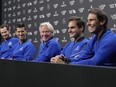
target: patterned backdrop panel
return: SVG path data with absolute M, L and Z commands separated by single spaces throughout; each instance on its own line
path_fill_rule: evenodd
M 24 22 L 27 27 L 28 32 L 28 36 L 29 40 L 33 42 L 37 48 L 40 43 L 40 37 L 38 29 L 40 23 L 48 21 L 54 26 L 55 30 L 55 36 L 59 42 L 60 42 L 62 47 L 70 40 L 67 30 L 67 22 L 70 16 L 77 16 L 81 17 L 86 21 L 89 9 L 94 7 L 99 8 L 103 10 L 107 13 L 109 19 L 109 23 L 108 27 L 112 29 L 115 33 L 116 31 L 116 0 L 2 0 L 2 23 L 4 23 L 9 24 L 12 32 L 12 35 L 15 36 L 15 32 L 14 34 L 16 24 L 19 22 Z M 92 36 L 88 31 L 86 26 L 85 36 L 88 38 L 89 38 Z

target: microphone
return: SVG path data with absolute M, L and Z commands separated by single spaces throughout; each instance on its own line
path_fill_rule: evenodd
M 47 48 L 50 46 L 46 45 L 46 49 Z
M 10 50 L 12 47 L 12 45 L 9 45 Z
M 85 42 L 84 45 L 87 45 L 87 42 Z
M 84 50 L 85 50 L 87 43 L 86 41 L 84 44 Z

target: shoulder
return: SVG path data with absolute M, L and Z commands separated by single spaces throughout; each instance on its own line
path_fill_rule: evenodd
M 18 42 L 20 40 L 18 38 L 12 37 L 11 37 L 10 41 L 14 42 Z
M 60 45 L 56 38 L 52 38 L 52 39 L 48 41 L 48 44 L 56 45 Z
M 24 43 L 28 45 L 32 45 L 34 44 L 30 41 L 28 40 Z
M 64 47 L 64 48 L 69 46 L 75 42 L 71 41 L 69 42 L 67 42 Z
M 85 38 L 81 41 L 84 45 L 86 42 L 86 44 L 90 41 L 86 38 Z
M 116 44 L 116 34 L 110 30 L 108 31 L 102 36 L 101 41 L 103 42 L 115 44 L 114 43 Z
M 19 39 L 15 37 L 11 37 L 12 40 L 19 40 Z

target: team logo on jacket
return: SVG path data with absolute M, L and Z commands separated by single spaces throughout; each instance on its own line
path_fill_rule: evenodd
M 12 42 L 9 42 L 8 45 L 11 46 L 12 44 Z
M 74 49 L 77 50 L 81 49 L 80 48 L 80 46 L 78 46 Z
M 23 47 L 19 49 L 19 50 L 23 50 Z

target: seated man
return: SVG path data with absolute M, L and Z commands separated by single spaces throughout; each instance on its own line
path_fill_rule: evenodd
M 57 42 L 56 38 L 52 37 L 54 36 L 54 29 L 52 25 L 48 22 L 43 22 L 45 23 L 41 23 L 39 27 L 39 30 L 42 41 L 39 48 L 39 52 L 35 60 L 36 61 L 46 62 L 50 62 L 50 59 L 55 56 L 60 54 L 61 50 L 60 44 Z
M 20 41 L 16 44 L 13 50 L 13 54 L 12 58 L 15 60 L 24 60 L 22 61 L 29 60 L 33 60 L 35 52 L 36 52 L 36 50 L 33 44 L 28 40 L 26 36 L 27 32 L 27 31 L 24 24 L 20 23 L 16 26 L 16 34 Z
M 84 36 L 85 24 L 85 22 L 79 17 L 74 16 L 70 17 L 70 18 L 68 22 L 68 31 L 69 35 L 72 40 L 72 41 L 67 43 L 63 49 L 61 55 L 57 55 L 56 57 L 63 58 L 61 57 L 66 58 L 67 58 L 67 59 L 72 61 L 76 61 L 78 56 L 83 52 L 84 52 L 86 45 L 88 41 Z M 52 58 L 51 62 L 55 59 L 53 58 Z
M 8 25 L 4 24 L 0 26 L 0 31 L 2 38 L 3 36 L 4 41 L 1 43 L 0 48 L 0 58 L 3 59 L 10 59 L 12 57 L 12 53 L 13 49 L 12 49 L 17 42 L 19 42 L 19 39 L 14 37 L 11 37 L 10 34 L 10 30 Z

